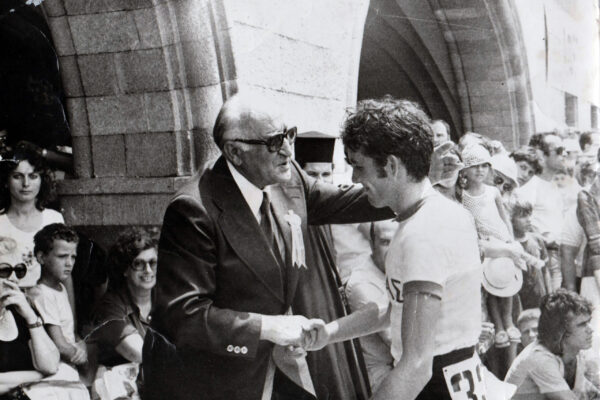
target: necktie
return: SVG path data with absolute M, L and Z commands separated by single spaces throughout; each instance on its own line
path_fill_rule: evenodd
M 265 192 L 263 192 L 263 199 L 260 208 L 260 214 L 261 218 L 260 225 L 266 238 L 268 243 L 273 247 L 276 243 L 270 216 L 270 202 L 268 194 Z
M 276 257 L 281 257 L 282 262 L 285 258 L 285 254 L 279 244 L 277 236 L 278 232 L 272 215 L 269 196 L 267 192 L 263 192 L 263 200 L 259 211 L 261 218 L 260 225 L 271 248 L 273 252 Z

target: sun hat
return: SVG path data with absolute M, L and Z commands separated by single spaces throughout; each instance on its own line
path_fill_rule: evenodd
M 471 144 L 463 149 L 461 155 L 462 161 L 464 165 L 462 169 L 465 169 L 470 167 L 479 165 L 484 164 L 491 164 L 491 156 L 489 152 L 482 146 L 477 144 Z
M 512 259 L 505 257 L 499 258 L 488 258 L 484 260 L 483 267 L 483 279 L 482 283 L 486 291 L 491 294 L 498 297 L 511 297 L 518 293 L 522 286 L 523 280 L 522 271 L 516 267 Z
M 517 166 L 513 159 L 506 154 L 497 154 L 492 156 L 490 160 L 492 168 L 496 171 L 499 172 L 508 178 L 512 180 L 515 186 L 518 186 L 517 176 L 518 178 Z

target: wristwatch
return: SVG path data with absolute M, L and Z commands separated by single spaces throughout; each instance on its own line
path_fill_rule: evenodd
M 30 329 L 38 328 L 43 326 L 43 324 L 42 320 L 40 316 L 37 316 L 36 322 L 35 322 L 31 324 L 27 324 L 27 328 Z

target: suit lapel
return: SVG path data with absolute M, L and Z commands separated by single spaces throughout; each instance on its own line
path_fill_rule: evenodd
M 212 196 L 215 203 L 222 211 L 219 220 L 219 225 L 229 244 L 236 254 L 274 296 L 285 304 L 284 291 L 282 286 L 281 271 L 276 259 L 262 232 L 260 227 L 232 177 L 224 160 L 222 158 L 215 164 L 213 180 L 209 184 L 212 189 Z

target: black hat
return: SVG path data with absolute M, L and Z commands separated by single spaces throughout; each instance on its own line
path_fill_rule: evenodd
M 334 148 L 336 137 L 334 136 L 314 131 L 299 133 L 295 143 L 295 159 L 301 166 L 307 163 L 319 162 L 324 163 L 333 163 L 333 158 Z

